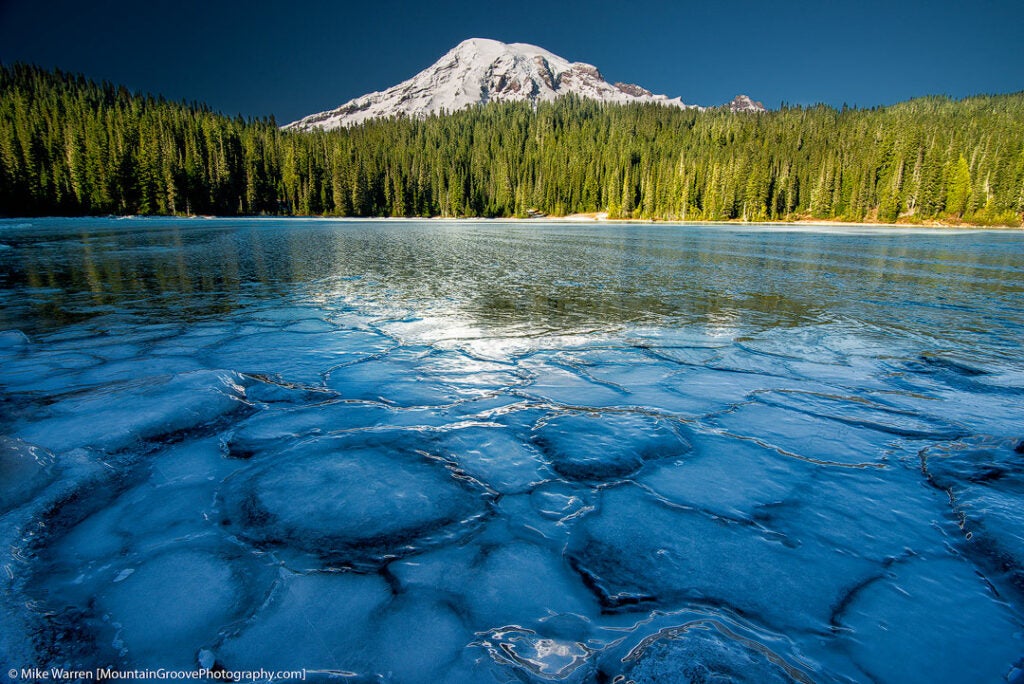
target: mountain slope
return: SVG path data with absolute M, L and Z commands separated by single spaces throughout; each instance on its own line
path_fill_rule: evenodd
M 320 128 L 328 130 L 357 124 L 369 119 L 399 116 L 421 117 L 442 111 L 451 112 L 473 105 L 496 101 L 527 101 L 534 103 L 553 100 L 569 93 L 588 99 L 611 103 L 649 102 L 684 108 L 695 107 L 683 103 L 681 99 L 654 94 L 638 85 L 607 82 L 596 67 L 583 63 L 573 63 L 542 48 L 522 43 L 507 44 L 493 40 L 474 38 L 462 42 L 431 66 L 410 79 L 383 91 L 368 94 L 350 101 L 333 110 L 311 115 L 284 127 L 302 130 Z
M 732 112 L 765 112 L 766 110 L 761 102 L 752 100 L 748 95 L 739 94 L 727 105 Z

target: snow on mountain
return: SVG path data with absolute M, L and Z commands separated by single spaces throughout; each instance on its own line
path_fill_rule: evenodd
M 740 94 L 735 97 L 728 105 L 731 111 L 736 112 L 764 112 L 767 110 L 760 101 L 754 101 L 748 95 Z
M 412 78 L 383 91 L 371 93 L 347 102 L 336 109 L 311 115 L 289 124 L 283 128 L 304 130 L 319 128 L 328 130 L 357 124 L 369 119 L 398 116 L 423 117 L 433 113 L 457 111 L 468 106 L 490 102 L 528 101 L 534 104 L 574 93 L 579 97 L 611 103 L 649 102 L 684 108 L 696 107 L 683 103 L 681 99 L 654 94 L 638 85 L 607 82 L 596 67 L 585 63 L 571 62 L 539 47 L 521 43 L 506 44 L 495 40 L 473 38 L 462 42 L 435 63 Z

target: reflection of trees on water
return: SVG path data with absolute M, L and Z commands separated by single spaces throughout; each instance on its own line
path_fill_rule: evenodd
M 736 326 L 771 327 L 808 324 L 856 307 L 858 316 L 901 323 L 892 307 L 923 306 L 935 313 L 948 297 L 971 300 L 1020 294 L 1020 278 L 1010 250 L 993 246 L 964 252 L 957 244 L 971 235 L 929 234 L 854 235 L 635 225 L 574 226 L 495 223 L 341 223 L 325 221 L 84 221 L 13 235 L 0 282 L 7 291 L 2 322 L 9 327 L 51 327 L 105 313 L 123 312 L 172 321 L 222 315 L 257 302 L 285 297 L 311 298 L 328 310 L 345 302 L 442 316 L 452 314 L 490 328 L 523 327 L 544 331 L 580 330 L 627 324 L 732 321 Z

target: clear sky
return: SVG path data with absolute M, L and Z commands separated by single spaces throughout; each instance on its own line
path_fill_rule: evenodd
M 627 81 L 699 105 L 720 105 L 742 91 L 774 108 L 781 103 L 875 106 L 927 94 L 965 95 L 1024 91 L 1024 0 L 792 0 L 704 0 L 629 0 L 581 2 L 550 0 L 403 1 L 255 0 L 232 2 L 209 0 L 0 0 L 0 62 L 22 61 L 78 73 L 175 99 L 197 100 L 229 115 L 275 116 L 280 123 L 336 106 L 347 100 L 409 78 L 466 37 L 533 43 L 571 60 L 594 63 L 610 81 Z

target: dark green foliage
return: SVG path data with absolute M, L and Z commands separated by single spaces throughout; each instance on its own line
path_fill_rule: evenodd
M 609 106 L 570 97 L 532 109 L 528 104 L 492 104 L 446 116 L 373 122 L 332 133 L 279 131 L 272 119 L 246 120 L 218 115 L 203 106 L 168 102 L 76 76 L 17 65 L 0 68 L 0 215 L 83 214 L 317 214 L 347 216 L 524 216 L 532 208 L 550 214 L 607 211 L 614 217 L 698 220 L 743 219 L 752 221 L 803 218 L 895 221 L 946 220 L 1019 226 L 1024 208 L 1024 94 L 976 97 L 958 101 L 933 96 L 873 110 L 789 107 L 759 115 L 717 109 L 701 112 L 650 105 Z

